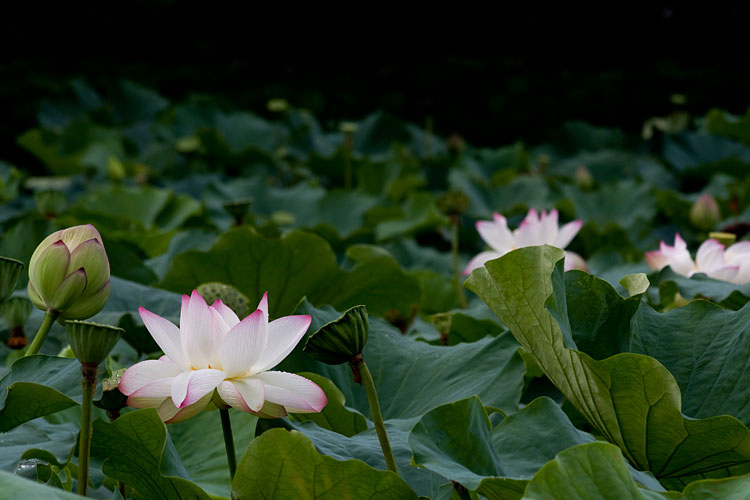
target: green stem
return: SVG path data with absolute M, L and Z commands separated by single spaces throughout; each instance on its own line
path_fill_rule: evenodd
M 459 221 L 458 216 L 453 215 L 451 219 L 452 232 L 451 237 L 451 245 L 452 263 L 454 278 L 454 285 L 458 298 L 459 303 L 461 308 L 466 309 L 468 306 L 465 291 L 461 281 L 461 276 L 459 266 L 459 231 Z
M 44 319 L 25 355 L 28 356 L 38 353 L 55 320 L 56 320 L 60 312 L 48 310 L 45 315 Z
M 86 496 L 88 483 L 89 464 L 92 427 L 92 411 L 93 395 L 96 382 L 96 377 L 97 365 L 92 363 L 82 364 L 83 386 L 82 404 L 81 425 L 79 445 L 78 478 L 77 493 L 82 496 Z
M 357 368 L 361 376 L 362 383 L 366 391 L 372 417 L 380 444 L 388 469 L 398 474 L 398 471 L 394 456 L 389 442 L 388 437 L 381 412 L 377 394 L 373 379 L 369 370 L 363 358 L 360 358 Z
M 232 432 L 230 417 L 227 409 L 219 409 L 221 420 L 224 440 L 228 466 L 230 474 L 230 480 L 233 481 L 237 467 L 236 456 Z

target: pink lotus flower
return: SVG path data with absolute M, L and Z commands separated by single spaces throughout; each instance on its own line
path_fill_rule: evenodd
M 148 360 L 135 364 L 125 372 L 119 384 L 120 391 L 128 397 L 127 405 L 138 408 L 157 408 L 162 420 L 169 423 L 184 420 L 201 411 L 211 400 L 215 390 L 225 403 L 239 410 L 267 417 L 280 417 L 290 413 L 320 412 L 327 403 L 326 395 L 318 386 L 309 380 L 295 374 L 270 370 L 283 360 L 295 347 L 310 325 L 311 317 L 307 315 L 287 316 L 268 322 L 267 292 L 263 297 L 256 311 L 241 321 L 233 311 L 219 300 L 209 307 L 200 294 L 194 290 L 191 296 L 183 295 L 179 328 L 167 320 L 141 307 L 139 311 L 144 324 L 165 355 L 158 360 Z
M 703 242 L 697 251 L 695 261 L 692 258 L 685 242 L 677 232 L 674 241 L 674 246 L 667 245 L 664 241 L 660 242 L 660 250 L 645 253 L 646 263 L 654 270 L 660 270 L 669 265 L 674 272 L 689 277 L 696 273 L 703 273 L 712 278 L 731 282 L 737 284 L 745 284 L 750 283 L 750 242 L 743 242 L 735 243 L 725 250 L 725 246 L 715 239 L 709 239 Z
M 568 223 L 561 227 L 558 226 L 558 211 L 553 209 L 549 213 L 542 211 L 541 216 L 532 208 L 516 230 L 512 232 L 508 228 L 506 218 L 498 213 L 494 213 L 494 221 L 477 221 L 476 228 L 482 238 L 493 250 L 482 252 L 474 257 L 463 271 L 467 276 L 475 269 L 481 267 L 488 261 L 499 257 L 518 248 L 548 244 L 563 249 L 570 243 L 582 226 L 582 221 L 576 220 Z M 588 269 L 586 263 L 581 256 L 573 252 L 567 251 L 565 259 L 565 270 L 577 269 L 584 270 Z

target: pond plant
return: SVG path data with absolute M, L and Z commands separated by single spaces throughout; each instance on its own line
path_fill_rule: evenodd
M 750 481 L 750 118 L 715 110 L 675 127 L 652 127 L 644 138 L 579 122 L 566 123 L 549 144 L 478 148 L 456 136 L 442 140 L 430 119 L 425 129 L 379 112 L 356 122 L 322 124 L 311 114 L 282 99 L 268 104 L 272 120 L 198 96 L 176 103 L 130 81 L 118 84 L 110 97 L 80 80 L 70 82 L 71 99 L 44 103 L 36 126 L 18 136 L 18 144 L 37 160 L 43 176 L 0 162 L 0 498 L 202 499 L 403 499 L 462 500 L 747 499 Z

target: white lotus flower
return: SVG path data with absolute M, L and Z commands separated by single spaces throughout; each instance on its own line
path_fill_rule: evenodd
M 568 223 L 561 227 L 558 226 L 558 211 L 553 209 L 549 213 L 542 211 L 541 216 L 532 208 L 516 230 L 512 232 L 508 228 L 506 218 L 496 212 L 493 221 L 477 221 L 476 228 L 482 238 L 492 249 L 476 255 L 469 263 L 463 272 L 468 275 L 475 269 L 481 267 L 488 261 L 499 257 L 518 248 L 548 244 L 563 249 L 570 243 L 582 226 L 582 221 L 576 220 Z M 581 256 L 573 252 L 567 251 L 565 258 L 565 270 L 577 269 L 584 270 L 588 269 L 586 263 Z
M 169 422 L 181 421 L 201 411 L 210 402 L 215 389 L 225 403 L 237 409 L 262 416 L 279 417 L 291 413 L 319 412 L 328 403 L 325 394 L 314 382 L 295 374 L 270 370 L 278 364 L 293 350 L 310 325 L 311 317 L 307 315 L 285 316 L 268 323 L 267 293 L 263 296 L 256 311 L 241 321 L 233 311 L 219 300 L 209 307 L 199 293 L 194 290 L 191 296 L 183 295 L 179 328 L 167 320 L 141 307 L 139 311 L 144 324 L 165 355 L 158 360 L 148 360 L 135 364 L 124 373 L 119 385 L 120 392 L 128 396 L 127 405 L 138 408 L 157 408 L 162 420 Z
M 745 284 L 750 283 L 750 242 L 746 241 L 733 244 L 725 250 L 725 246 L 715 239 L 709 239 L 703 242 L 697 251 L 695 261 L 692 258 L 685 242 L 678 233 L 675 233 L 674 246 L 667 245 L 664 241 L 660 242 L 660 250 L 645 253 L 646 263 L 654 270 L 660 270 L 669 265 L 675 273 L 689 277 L 696 273 L 703 273 L 712 278 L 731 282 L 737 284 Z

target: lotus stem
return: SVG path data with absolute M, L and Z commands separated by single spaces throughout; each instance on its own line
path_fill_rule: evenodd
M 219 409 L 227 458 L 227 460 L 230 476 L 230 480 L 233 481 L 237 467 L 236 455 L 231 425 L 230 417 L 227 409 Z
M 363 358 L 359 354 L 356 367 L 361 375 L 362 383 L 366 391 L 371 414 L 386 464 L 388 469 L 398 474 L 398 470 L 388 437 L 381 412 L 377 394 L 373 379 L 368 367 Z
M 54 322 L 59 315 L 59 312 L 51 310 L 47 310 L 44 319 L 26 353 L 25 356 L 33 355 L 38 353 Z
M 83 388 L 82 403 L 81 426 L 79 444 L 79 452 L 78 475 L 77 493 L 82 496 L 86 496 L 88 484 L 90 449 L 92 430 L 92 416 L 93 396 L 96 380 L 97 365 L 93 363 L 86 363 L 82 365 L 82 384 Z
M 456 214 L 451 217 L 451 247 L 452 263 L 454 279 L 454 284 L 461 309 L 466 309 L 468 306 L 465 291 L 461 281 L 461 276 L 459 266 L 459 218 Z

